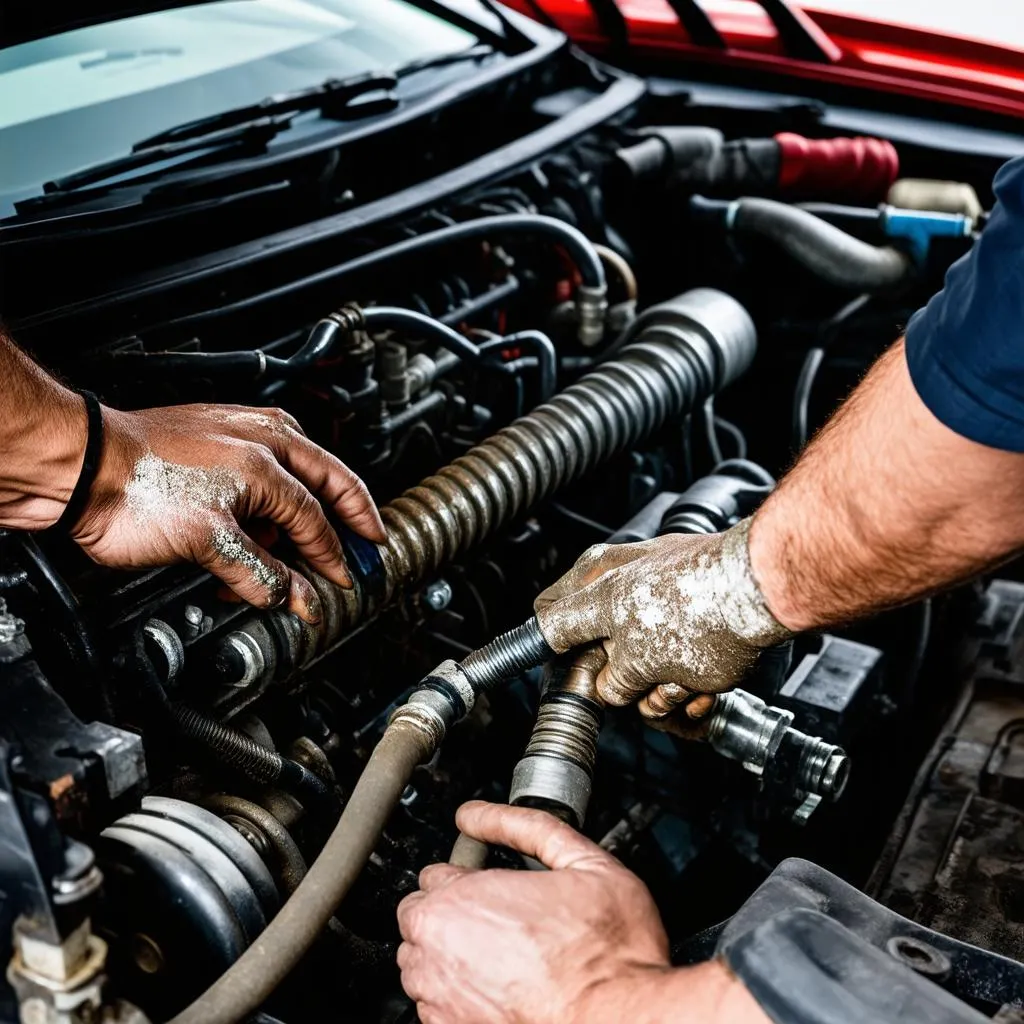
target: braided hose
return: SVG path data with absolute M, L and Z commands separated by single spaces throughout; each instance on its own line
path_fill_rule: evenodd
M 331 789 L 317 776 L 303 766 L 262 745 L 244 733 L 211 718 L 194 709 L 178 703 L 172 709 L 176 722 L 183 736 L 201 746 L 222 763 L 240 772 L 255 782 L 264 785 L 279 785 L 316 804 L 323 805 L 332 802 Z

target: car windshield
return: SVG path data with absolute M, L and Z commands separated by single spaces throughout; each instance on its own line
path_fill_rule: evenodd
M 126 153 L 138 140 L 181 123 L 260 100 L 271 94 L 310 86 L 328 78 L 344 78 L 374 70 L 393 70 L 415 62 L 466 50 L 478 40 L 469 32 L 401 0 L 224 0 L 151 13 L 83 28 L 12 46 L 0 52 L 0 217 L 10 215 L 17 200 L 40 194 L 42 183 Z

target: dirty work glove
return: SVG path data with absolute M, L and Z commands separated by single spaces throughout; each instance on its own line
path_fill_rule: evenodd
M 664 720 L 695 694 L 709 695 L 734 687 L 753 665 L 762 649 L 775 645 L 793 634 L 771 614 L 751 570 L 747 547 L 750 522 L 748 518 L 721 535 L 667 535 L 643 543 L 592 546 L 566 575 L 539 595 L 534 605 L 540 628 L 549 645 L 557 652 L 602 639 L 609 661 L 596 680 L 599 694 L 608 704 L 620 706 L 638 700 L 641 714 L 655 721 Z M 714 701 L 709 697 L 696 697 L 687 709 L 692 718 L 707 712 Z
M 156 566 L 181 561 L 197 562 L 228 585 L 239 597 L 259 607 L 283 606 L 313 624 L 321 619 L 320 602 L 310 583 L 259 546 L 246 529 L 251 520 L 270 521 L 286 533 L 312 568 L 341 587 L 351 586 L 339 539 L 327 519 L 318 497 L 353 529 L 371 541 L 384 542 L 385 534 L 379 515 L 362 481 L 342 463 L 308 439 L 297 422 L 282 410 L 210 405 L 192 405 L 128 412 L 104 408 L 104 441 L 100 463 L 84 512 L 71 531 L 73 537 L 97 563 L 122 568 Z

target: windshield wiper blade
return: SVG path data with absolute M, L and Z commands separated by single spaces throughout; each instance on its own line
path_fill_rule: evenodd
M 414 61 L 393 72 L 370 72 L 344 79 L 329 79 L 315 86 L 270 96 L 260 101 L 180 124 L 135 143 L 129 153 L 45 183 L 39 203 L 48 198 L 58 199 L 71 192 L 128 172 L 183 155 L 208 149 L 261 147 L 288 128 L 299 114 L 318 109 L 325 118 L 336 120 L 366 117 L 395 110 L 401 102 L 393 91 L 402 77 L 464 61 L 478 61 L 494 54 L 494 49 L 486 44 L 477 44 L 464 50 Z
M 371 72 L 345 79 L 328 79 L 317 85 L 289 92 L 269 96 L 257 102 L 234 108 L 178 125 L 137 142 L 131 150 L 135 153 L 188 139 L 197 139 L 225 129 L 277 114 L 296 113 L 318 109 L 327 116 L 351 114 L 362 116 L 394 109 L 399 102 L 392 92 L 398 83 L 397 77 L 392 73 Z M 377 104 L 364 100 L 369 94 L 382 93 L 381 102 Z
M 208 149 L 263 146 L 271 139 L 289 126 L 294 114 L 263 117 L 197 138 L 153 146 L 142 151 L 136 151 L 105 161 L 63 177 L 43 183 L 43 192 L 48 195 L 73 191 L 125 173 L 183 155 Z

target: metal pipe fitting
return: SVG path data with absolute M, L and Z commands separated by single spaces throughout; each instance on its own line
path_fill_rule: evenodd
M 582 829 L 590 794 L 603 708 L 596 691 L 596 677 L 604 663 L 603 653 L 597 648 L 589 648 L 578 655 L 564 678 L 549 688 L 543 698 L 529 743 L 513 774 L 509 802 L 514 805 L 541 808 Z
M 842 793 L 849 776 L 849 760 L 844 749 L 791 727 L 794 716 L 791 711 L 768 705 L 760 698 L 739 688 L 717 696 L 714 709 L 709 716 L 707 738 L 713 748 L 727 758 L 741 762 L 745 769 L 758 776 L 763 776 L 774 760 L 785 752 L 787 757 L 795 759 L 794 787 L 803 793 L 831 801 L 837 800 Z
M 469 654 L 460 664 L 449 659 L 437 666 L 422 682 L 406 703 L 395 712 L 392 721 L 404 716 L 411 717 L 439 734 L 438 743 L 443 738 L 447 728 L 467 715 L 474 705 L 477 695 L 553 657 L 554 653 L 544 639 L 536 619 L 532 618 Z
M 605 285 L 595 286 L 580 285 L 577 289 L 575 299 L 576 312 L 578 321 L 577 334 L 579 341 L 585 347 L 593 347 L 600 343 L 603 338 L 605 329 L 605 318 L 608 306 L 607 299 L 607 289 Z

